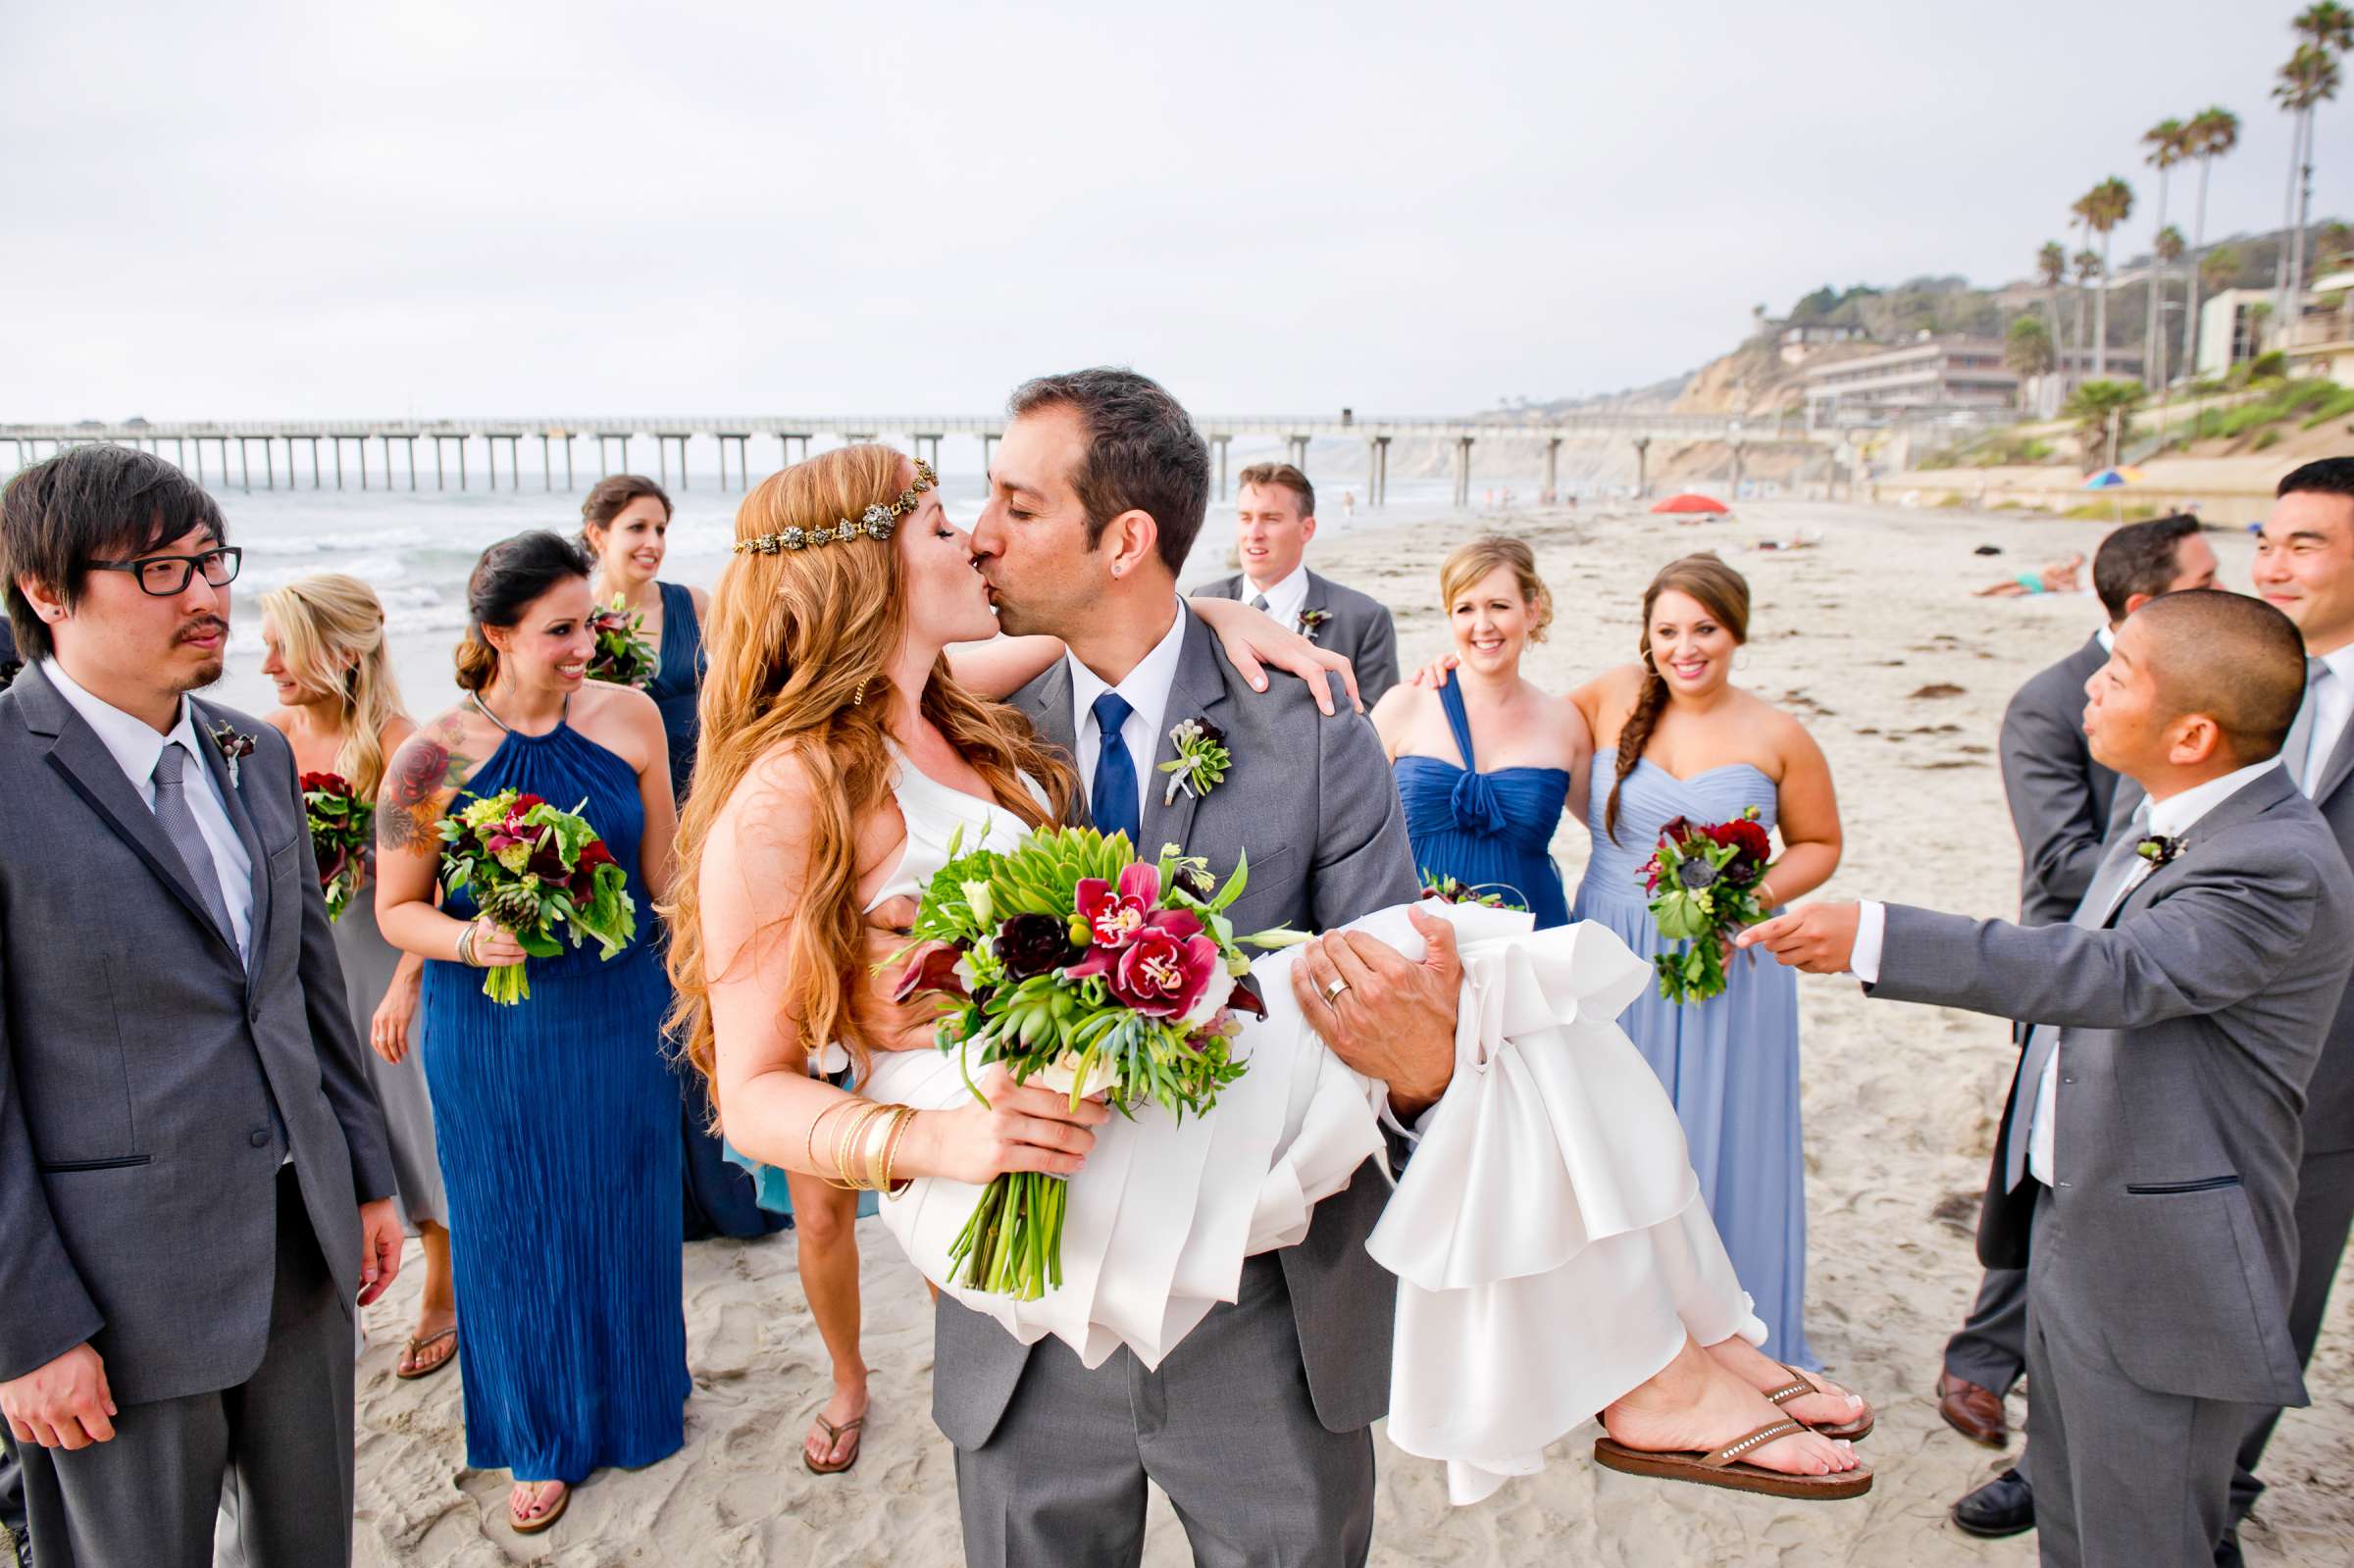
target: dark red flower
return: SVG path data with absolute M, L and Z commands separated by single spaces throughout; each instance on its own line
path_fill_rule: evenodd
M 1735 848 L 1737 856 L 1724 867 L 1725 878 L 1737 885 L 1751 885 L 1763 876 L 1771 855 L 1770 836 L 1761 823 L 1746 817 L 1705 828 L 1708 837 L 1717 845 Z
M 1122 870 L 1116 886 L 1100 879 L 1080 879 L 1075 889 L 1076 912 L 1088 924 L 1095 946 L 1114 950 L 1126 947 L 1145 929 L 1148 919 L 1158 905 L 1160 889 L 1157 866 L 1135 861 Z
M 963 955 L 953 946 L 946 943 L 933 943 L 913 955 L 902 970 L 894 991 L 894 1001 L 904 1002 L 920 992 L 933 991 L 963 999 L 967 994 L 958 967 Z
M 299 786 L 305 793 L 320 791 L 348 796 L 353 792 L 350 784 L 342 776 L 330 772 L 314 772 L 302 774 Z
M 1006 974 L 1017 981 L 1051 972 L 1077 961 L 1084 954 L 1070 939 L 1067 922 L 1048 914 L 1028 912 L 1011 916 L 1001 923 L 995 940 L 995 951 Z

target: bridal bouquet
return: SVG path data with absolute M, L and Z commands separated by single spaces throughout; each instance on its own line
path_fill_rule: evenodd
M 1652 896 L 1649 907 L 1661 936 L 1683 945 L 1655 959 L 1660 995 L 1676 1003 L 1713 998 L 1725 989 L 1724 950 L 1729 936 L 1766 916 L 1757 892 L 1769 867 L 1771 841 L 1753 805 L 1732 821 L 1708 826 L 1677 817 L 1663 827 L 1656 852 L 1638 874 Z
M 470 890 L 479 909 L 514 934 L 527 954 L 543 959 L 560 955 L 565 937 L 575 949 L 593 937 L 607 961 L 625 948 L 636 936 L 635 907 L 625 874 L 593 828 L 576 813 L 559 810 L 536 795 L 507 790 L 481 799 L 438 825 L 444 842 L 443 881 L 446 891 Z M 483 990 L 495 1003 L 511 1006 L 530 997 L 525 964 L 487 970 Z
M 373 802 L 359 796 L 341 775 L 322 772 L 302 774 L 300 781 L 309 831 L 330 919 L 338 920 L 367 882 L 372 861 Z
M 587 672 L 590 680 L 641 688 L 652 682 L 659 668 L 656 652 L 641 636 L 642 616 L 629 611 L 625 598 L 617 594 L 609 605 L 591 611 L 588 621 L 595 641 Z
M 1165 849 L 1156 864 L 1137 860 L 1127 836 L 1074 828 L 1034 831 L 1012 850 L 961 852 L 961 831 L 922 898 L 897 994 L 937 993 L 954 1004 L 938 1025 L 938 1046 L 956 1058 L 968 1089 L 975 1067 L 999 1062 L 1017 1082 L 1038 1081 L 1078 1100 L 1095 1093 L 1125 1115 L 1155 1102 L 1177 1116 L 1205 1113 L 1246 1068 L 1233 1055 L 1237 1008 L 1265 1017 L 1239 943 L 1270 948 L 1304 938 L 1283 929 L 1237 938 L 1223 913 L 1246 887 L 1247 859 L 1217 887 L 1203 862 Z M 949 1252 L 963 1288 L 1034 1301 L 1062 1283 L 1063 1180 L 1038 1173 L 1006 1173 L 992 1181 Z

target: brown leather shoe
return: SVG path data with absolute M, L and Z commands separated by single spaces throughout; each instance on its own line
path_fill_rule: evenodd
M 1969 1441 L 1999 1449 L 2007 1445 L 2008 1428 L 2003 1399 L 1991 1391 L 1949 1373 L 1941 1373 L 1936 1388 L 1939 1413 L 1951 1427 Z

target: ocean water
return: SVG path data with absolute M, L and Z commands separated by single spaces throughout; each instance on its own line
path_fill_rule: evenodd
M 526 529 L 578 530 L 580 500 L 597 476 L 590 442 L 576 452 L 576 489 L 565 491 L 559 455 L 554 490 L 548 489 L 528 442 L 519 488 L 501 461 L 496 490 L 478 461 L 461 491 L 454 467 L 438 491 L 430 459 L 420 463 L 420 488 L 412 492 L 396 462 L 397 484 L 389 490 L 372 453 L 370 490 L 361 491 L 347 451 L 345 488 L 336 491 L 330 462 L 322 488 L 313 488 L 306 457 L 294 482 L 280 465 L 277 489 L 265 488 L 257 466 L 252 489 L 222 481 L 210 462 L 206 478 L 244 555 L 233 597 L 228 673 L 212 695 L 256 713 L 274 705 L 271 683 L 261 675 L 260 594 L 307 573 L 347 572 L 371 583 L 384 602 L 397 675 L 410 712 L 427 716 L 455 700 L 451 656 L 465 627 L 464 582 L 484 547 Z M 720 489 L 716 457 L 698 442 L 686 488 L 668 475 L 675 511 L 663 578 L 709 587 L 725 564 L 742 492 L 731 456 L 729 489 Z M 1357 492 L 1356 525 L 1417 521 L 1449 515 L 1451 486 L 1447 480 L 1391 478 L 1391 504 L 1375 513 L 1364 507 L 1362 466 L 1318 472 L 1311 454 L 1311 475 L 1319 481 L 1319 530 L 1326 533 L 1351 527 L 1340 500 L 1345 489 Z M 942 495 L 953 522 L 968 529 L 976 521 L 987 493 L 978 441 L 943 443 Z M 1226 501 L 1213 503 L 1184 578 L 1188 582 L 1231 571 L 1232 488 Z M 1247 462 L 1279 455 L 1279 442 L 1255 452 L 1236 441 L 1229 478 Z M 633 442 L 633 459 L 652 455 Z M 765 475 L 755 448 L 754 478 Z

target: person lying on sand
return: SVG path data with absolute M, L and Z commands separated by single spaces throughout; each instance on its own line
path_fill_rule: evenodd
M 2060 561 L 2048 564 L 2039 572 L 2021 574 L 1973 591 L 1973 596 L 1982 597 L 2033 596 L 2048 593 L 2073 593 L 2081 591 L 2078 575 L 2086 558 L 2080 553 L 2075 553 Z

